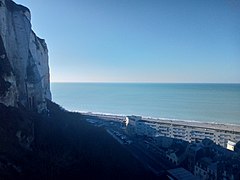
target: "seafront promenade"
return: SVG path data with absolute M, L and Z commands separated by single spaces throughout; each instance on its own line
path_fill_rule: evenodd
M 190 121 L 178 120 L 174 120 L 163 118 L 158 118 L 142 117 L 142 120 L 148 121 L 150 123 L 155 123 L 170 124 L 177 125 L 190 126 L 200 128 L 207 128 L 215 130 L 232 131 L 236 132 L 240 132 L 240 124 L 231 124 L 225 123 L 227 124 L 220 123 L 208 122 Z M 116 121 L 116 120 L 120 121 L 124 121 L 127 116 L 121 115 L 108 114 L 100 113 L 82 112 L 80 113 L 84 115 L 94 116 L 99 118 L 103 118 L 107 120 L 112 120 Z M 141 116 L 137 116 L 135 117 L 139 117 Z
M 190 126 L 198 128 L 206 128 L 215 130 L 232 131 L 236 132 L 240 132 L 240 125 L 234 124 L 212 123 L 205 122 L 191 121 L 185 121 L 175 120 L 171 120 L 156 118 L 141 118 L 144 120 L 151 122 L 156 122 L 164 124 L 164 123 L 167 124 L 177 125 Z
M 162 136 L 167 137 L 184 140 L 190 142 L 201 141 L 206 138 L 210 139 L 217 144 L 222 146 L 226 148 L 233 149 L 234 144 L 240 141 L 240 125 L 229 124 L 215 123 L 200 122 L 192 121 L 184 121 L 155 118 L 150 118 L 138 116 L 131 116 L 113 115 L 105 114 L 85 113 L 81 113 L 86 115 L 107 121 L 116 121 L 122 123 L 126 128 L 129 133 L 142 136 L 142 135 L 152 137 Z M 126 120 L 128 122 L 126 125 Z

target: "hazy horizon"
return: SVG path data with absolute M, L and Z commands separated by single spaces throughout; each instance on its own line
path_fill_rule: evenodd
M 48 45 L 51 78 L 51 82 L 141 82 L 174 83 L 240 83 L 240 1 L 231 0 L 207 1 L 191 1 L 187 0 L 179 1 L 175 0 L 171 1 L 141 0 L 143 1 L 131 0 L 132 1 L 124 0 L 120 1 L 114 0 L 79 0 L 59 1 L 53 0 L 49 1 L 45 0 L 40 1 L 16 0 L 16 2 L 26 6 L 31 10 L 32 18 L 32 25 L 34 30 L 40 37 L 45 39 Z

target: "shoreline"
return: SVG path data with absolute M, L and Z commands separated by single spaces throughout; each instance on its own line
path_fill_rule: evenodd
M 141 116 L 143 121 L 151 122 L 153 123 L 170 124 L 184 126 L 192 127 L 197 128 L 205 128 L 207 129 L 229 131 L 240 133 L 240 124 L 221 123 L 215 122 L 204 122 L 192 120 L 182 120 L 178 119 L 162 118 L 155 118 L 151 117 Z M 76 112 L 85 115 L 90 116 L 94 116 L 99 118 L 103 118 L 115 120 L 125 120 L 125 116 L 126 117 L 130 115 L 116 114 L 106 113 L 96 112 L 76 111 L 70 111 L 72 112 Z

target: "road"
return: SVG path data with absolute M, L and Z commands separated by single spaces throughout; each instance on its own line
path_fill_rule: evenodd
M 135 138 L 126 134 L 124 130 L 121 128 L 121 124 L 117 119 L 113 124 L 113 121 L 109 120 L 102 121 L 102 119 L 95 117 L 89 117 L 88 115 L 88 119 L 93 120 L 91 124 L 95 124 L 95 126 L 103 125 L 103 126 L 111 136 L 123 146 L 137 159 L 144 165 L 146 169 L 148 169 L 157 175 L 162 175 L 165 171 L 174 167 L 175 166 L 165 159 L 162 158 L 151 150 L 147 148 L 147 145 L 145 144 L 143 139 Z M 133 142 L 129 144 L 125 144 L 124 142 L 121 138 L 121 135 L 123 135 L 127 136 L 127 139 L 131 140 Z M 113 132 L 118 132 L 121 134 L 120 136 L 118 136 Z M 98 122 L 93 123 L 96 119 Z

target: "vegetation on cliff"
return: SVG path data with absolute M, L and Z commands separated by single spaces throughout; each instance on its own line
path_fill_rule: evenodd
M 41 115 L 21 109 L 11 108 L 1 105 L 0 110 L 0 177 L 8 179 L 24 178 L 25 179 L 52 179 L 56 178 L 61 179 L 78 179 L 82 178 L 95 179 L 143 179 L 155 179 L 154 175 L 144 169 L 142 165 L 123 147 L 110 136 L 101 128 L 97 128 L 87 123 L 79 113 L 67 112 L 52 102 L 48 102 L 49 114 Z M 32 145 L 20 144 L 16 134 L 21 128 L 22 136 L 26 139 L 34 134 L 34 142 L 28 142 Z

